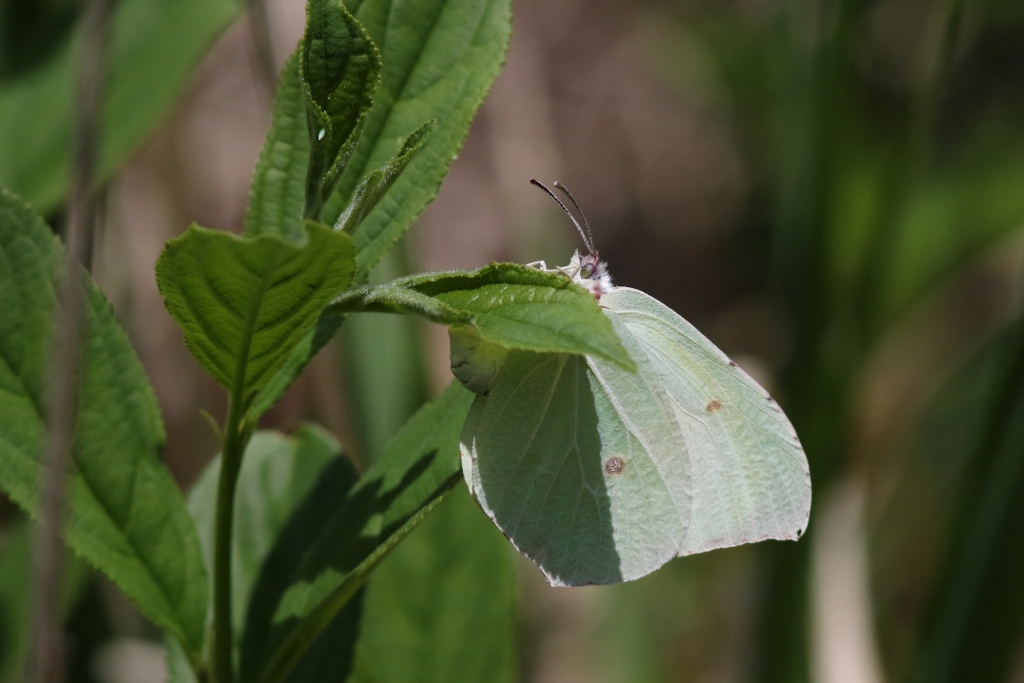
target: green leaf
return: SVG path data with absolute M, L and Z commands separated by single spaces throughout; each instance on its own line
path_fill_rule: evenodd
M 325 205 L 321 220 L 333 224 L 353 195 L 357 186 L 371 169 L 381 167 L 399 151 L 408 133 L 432 118 L 439 122 L 423 149 L 376 207 L 368 214 L 355 236 L 358 268 L 356 282 L 364 282 L 369 271 L 396 242 L 437 193 L 450 164 L 462 146 L 476 112 L 503 63 L 511 29 L 511 9 L 509 0 L 410 0 L 399 3 L 382 0 L 351 0 L 347 5 L 382 51 L 384 67 L 381 84 L 357 146 L 334 194 Z
M 181 641 L 193 663 L 199 661 L 204 639 L 207 579 L 194 527 L 172 476 L 157 458 L 165 440 L 157 403 L 141 366 L 102 293 L 89 282 L 83 334 L 81 380 L 75 451 L 68 484 L 65 540 L 73 550 L 104 573 L 153 621 Z M 5 303 L 0 322 L 0 481 L 0 487 L 36 519 L 40 513 L 39 487 L 43 471 L 41 460 L 46 428 L 43 417 L 49 365 L 48 360 L 56 303 L 57 271 L 63 252 L 48 226 L 5 190 L 0 192 L 0 299 Z
M 305 95 L 310 153 L 306 182 L 306 200 L 305 217 L 318 218 L 323 203 L 330 194 L 347 164 L 373 100 L 373 95 L 380 83 L 381 57 L 366 31 L 345 8 L 340 0 L 309 0 L 307 4 L 307 23 L 300 50 L 300 74 Z
M 277 91 L 271 125 L 254 172 L 245 224 L 245 235 L 252 237 L 267 234 L 278 235 L 290 241 L 301 241 L 305 237 L 302 227 L 302 217 L 307 167 L 309 162 L 309 144 L 303 88 L 299 73 L 299 55 L 297 51 L 285 64 Z
M 301 427 L 292 437 L 270 431 L 256 431 L 248 445 L 238 479 L 234 519 L 232 567 L 232 620 L 235 645 L 240 644 L 247 613 L 252 617 L 253 605 L 264 600 L 275 579 L 279 582 L 287 578 L 308 544 L 318 531 L 317 518 L 329 514 L 332 502 L 355 481 L 355 474 L 334 438 L 320 427 L 308 425 Z M 198 527 L 204 554 L 212 567 L 217 486 L 221 462 L 217 458 L 205 471 L 189 495 L 189 507 Z M 281 566 L 283 561 L 286 571 L 282 577 Z M 325 483 L 328 499 L 324 500 Z M 310 500 L 314 502 L 311 517 Z
M 530 351 L 595 355 L 616 363 L 627 369 L 635 369 L 633 364 L 594 297 L 562 275 L 515 264 L 490 264 L 476 271 L 434 273 L 397 280 L 384 285 L 360 287 L 347 292 L 330 305 L 329 310 L 339 313 L 362 311 L 409 313 L 442 325 L 470 327 L 486 341 L 503 347 Z
M 458 438 L 473 396 L 454 383 L 434 401 L 425 405 L 399 432 L 382 455 L 337 506 L 331 518 L 322 522 L 319 539 L 303 561 L 298 573 L 274 609 L 265 633 L 246 634 L 246 643 L 243 649 L 243 669 L 247 657 L 259 660 L 254 669 L 262 672 L 262 682 L 280 681 L 300 658 L 313 640 L 347 603 L 382 559 L 418 524 L 440 499 L 460 478 Z
M 103 111 L 99 165 L 100 178 L 106 180 L 165 115 L 216 36 L 237 16 L 241 4 L 235 0 L 122 0 L 116 4 L 109 51 L 110 72 Z M 13 189 L 41 212 L 48 213 L 64 200 L 71 175 L 71 130 L 75 108 L 72 83 L 78 58 L 82 26 L 80 22 L 74 33 L 43 64 L 18 78 L 0 84 L 0 185 Z
M 432 120 L 415 131 L 406 139 L 398 153 L 379 169 L 372 171 L 365 176 L 353 193 L 351 199 L 336 223 L 336 227 L 349 234 L 353 234 L 369 212 L 373 209 L 424 145 L 427 139 L 437 124 L 436 120 Z
M 516 576 L 508 542 L 491 524 L 460 486 L 386 559 L 368 581 L 355 668 L 349 683 L 510 683 L 516 679 Z
M 326 312 L 321 315 L 314 327 L 297 344 L 282 366 L 258 392 L 247 412 L 251 421 L 263 413 L 276 403 L 317 353 L 332 339 L 346 319 L 344 315 Z
M 351 238 L 320 224 L 307 220 L 308 242 L 300 247 L 270 235 L 247 239 L 194 226 L 183 236 L 168 242 L 156 265 L 158 285 L 169 311 L 184 332 L 186 344 L 205 369 L 238 400 L 246 404 L 281 368 L 315 325 L 325 304 L 350 284 L 353 270 Z
M 259 652 L 252 649 L 253 643 L 259 643 L 265 635 L 277 603 L 297 571 L 306 552 L 321 532 L 323 521 L 337 508 L 338 503 L 356 482 L 356 473 L 345 457 L 333 457 L 318 468 L 315 479 L 302 497 L 294 499 L 290 515 L 275 526 L 276 540 L 261 560 L 252 565 L 260 571 L 249 584 L 251 588 L 246 605 L 244 628 L 240 643 L 242 681 L 256 681 L 261 673 L 255 667 L 259 662 Z M 351 666 L 361 606 L 355 601 L 346 607 L 320 636 L 301 660 L 300 667 L 292 671 L 287 680 L 297 681 L 325 679 L 344 680 Z M 325 444 L 334 442 L 324 433 L 320 438 Z M 333 454 L 340 455 L 337 445 L 332 445 Z M 297 453 L 299 458 L 305 458 L 309 454 Z

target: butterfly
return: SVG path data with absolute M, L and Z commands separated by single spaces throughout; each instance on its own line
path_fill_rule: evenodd
M 767 392 L 686 320 L 643 291 L 613 285 L 605 262 L 598 257 L 585 216 L 570 192 L 558 182 L 553 185 L 572 202 L 587 231 L 552 190 L 532 180 L 558 202 L 582 236 L 588 253 L 576 252 L 568 265 L 554 269 L 594 294 L 637 369 L 634 373 L 600 357 L 511 351 L 485 361 L 453 336 L 452 359 L 459 358 L 459 379 L 478 393 L 463 428 L 460 447 L 464 478 L 481 508 L 521 553 L 533 560 L 552 585 L 607 584 L 641 578 L 676 557 L 768 539 L 797 539 L 806 528 L 812 498 L 808 462 L 793 426 Z M 531 266 L 548 269 L 541 261 Z

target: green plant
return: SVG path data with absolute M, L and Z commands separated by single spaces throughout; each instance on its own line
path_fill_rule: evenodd
M 329 437 L 311 426 L 290 438 L 257 430 L 257 423 L 348 316 L 363 311 L 387 310 L 409 313 L 446 325 L 473 326 L 490 342 L 528 350 L 603 354 L 614 359 L 622 350 L 594 300 L 563 277 L 509 264 L 470 273 L 435 274 L 374 286 L 361 284 L 434 194 L 504 56 L 510 11 L 506 2 L 417 3 L 382 15 L 382 4 L 311 0 L 304 40 L 283 71 L 270 133 L 256 169 L 243 237 L 195 226 L 167 245 L 156 267 L 159 288 L 192 353 L 229 395 L 229 412 L 219 431 L 223 451 L 186 504 L 158 457 L 165 437 L 155 399 L 130 345 L 102 295 L 83 272 L 61 276 L 62 249 L 41 219 L 9 192 L 0 198 L 4 301 L 11 301 L 3 321 L 5 399 L 0 464 L 5 492 L 33 516 L 41 515 L 40 479 L 49 350 L 58 284 L 63 277 L 81 278 L 88 294 L 82 333 L 82 367 L 65 536 L 68 546 L 111 579 L 170 638 L 174 676 L 207 680 L 285 681 L 299 665 L 344 675 L 351 669 L 363 582 L 377 565 L 460 480 L 457 441 L 472 396 L 457 384 L 418 411 L 369 470 L 358 477 Z M 387 46 L 388 77 L 381 86 L 382 57 L 374 42 Z M 271 490 L 258 476 L 266 469 L 285 487 Z M 320 515 L 311 525 L 297 522 L 315 510 Z M 326 629 L 335 639 L 316 651 Z M 273 523 L 260 515 L 275 509 Z
M 156 404 L 143 372 L 102 294 L 82 273 L 89 299 L 83 329 L 81 388 L 68 496 L 67 545 L 109 577 L 171 639 L 175 675 L 230 682 L 238 671 L 245 680 L 282 680 L 326 626 L 352 634 L 359 612 L 357 592 L 368 574 L 458 481 L 457 439 L 469 395 L 457 386 L 423 408 L 371 470 L 356 478 L 330 437 L 310 427 L 291 439 L 256 430 L 258 420 L 349 315 L 370 303 L 327 304 L 365 277 L 433 196 L 502 60 L 509 32 L 509 6 L 503 2 L 420 3 L 383 14 L 381 4 L 310 2 L 306 37 L 282 74 L 273 124 L 256 171 L 244 237 L 194 227 L 168 244 L 157 266 L 158 284 L 196 359 L 229 392 L 230 408 L 221 435 L 222 455 L 194 494 L 190 514 L 167 470 L 157 459 L 165 437 Z M 2 197 L 3 299 L 9 302 L 3 324 L 5 394 L 1 462 L 4 490 L 33 516 L 39 516 L 48 360 L 62 250 L 48 228 L 23 202 L 5 191 Z M 420 295 L 411 287 L 391 287 L 382 299 L 443 322 L 465 324 L 476 312 L 445 305 L 443 296 Z M 492 284 L 507 288 L 510 303 L 544 289 L 565 290 L 563 278 L 530 272 L 530 283 L 520 286 L 523 269 L 508 268 Z M 238 477 L 266 466 L 291 483 L 282 491 L 262 491 L 256 482 L 242 490 L 261 493 L 249 518 L 244 498 L 236 501 Z M 276 532 L 305 505 L 316 505 L 316 492 L 330 501 L 318 523 L 279 538 Z M 604 319 L 581 291 L 578 324 Z M 326 654 L 338 672 L 351 668 L 352 650 L 340 658 L 333 643 Z M 373 42 L 388 46 L 389 76 L 381 87 L 381 56 Z M 569 339 L 555 349 L 576 352 L 590 349 Z M 276 527 L 257 514 L 272 507 L 279 513 Z M 467 288 L 479 286 L 470 273 L 459 281 Z M 252 544 L 250 533 L 259 533 L 264 544 Z
M 691 409 L 713 413 L 727 404 L 755 405 L 758 419 L 766 394 L 687 324 L 661 305 L 662 325 L 705 357 L 695 363 L 673 350 L 677 388 L 635 389 L 663 371 L 637 341 L 628 356 L 622 334 L 591 292 L 563 273 L 514 264 L 492 264 L 474 271 L 429 273 L 368 285 L 369 274 L 432 198 L 502 60 L 508 37 L 510 7 L 502 0 L 411 3 L 385 12 L 384 3 L 308 0 L 306 33 L 282 73 L 270 131 L 256 168 L 242 237 L 194 225 L 166 245 L 156 265 L 157 286 L 190 351 L 228 396 L 227 418 L 217 429 L 222 451 L 185 503 L 157 456 L 165 440 L 159 410 L 141 367 L 103 296 L 84 271 L 62 272 L 63 249 L 34 212 L 6 190 L 0 199 L 3 299 L 13 303 L 0 331 L 6 373 L 0 461 L 5 492 L 32 516 L 45 518 L 41 483 L 49 354 L 61 283 L 81 281 L 86 297 L 65 540 L 75 552 L 111 579 L 139 610 L 167 633 L 174 679 L 266 682 L 373 674 L 356 652 L 366 578 L 462 479 L 458 452 L 474 396 L 456 382 L 413 414 L 367 471 L 357 474 L 328 434 L 310 424 L 291 437 L 256 429 L 260 420 L 350 316 L 371 312 L 402 313 L 452 328 L 453 339 L 472 348 L 464 363 L 472 375 L 483 352 L 585 355 L 604 361 L 633 393 L 603 395 L 604 403 L 628 402 L 655 419 L 641 435 L 626 413 L 609 427 L 615 440 L 648 438 L 652 429 L 666 444 L 633 459 L 632 469 L 660 477 L 655 458 L 678 458 L 664 484 L 673 490 L 653 518 L 658 560 L 627 544 L 631 530 L 598 560 L 581 551 L 571 562 L 607 562 L 626 552 L 638 557 L 627 578 L 650 572 L 673 556 L 690 519 L 687 452 L 669 404 L 691 393 L 689 376 L 708 374 L 722 390 Z M 806 523 L 809 489 L 802 450 L 780 410 L 758 428 L 785 443 L 783 459 L 796 466 L 797 502 L 775 531 L 741 528 L 724 541 L 716 527 L 732 513 L 716 508 L 698 523 L 705 533 L 688 553 L 778 535 L 797 536 Z M 654 496 L 631 470 L 620 506 L 629 510 Z M 498 660 L 479 659 L 481 678 L 507 678 L 512 668 L 506 648 Z M 755 519 L 763 502 L 756 492 L 738 516 Z M 653 349 L 660 333 L 645 336 L 643 321 L 628 323 Z

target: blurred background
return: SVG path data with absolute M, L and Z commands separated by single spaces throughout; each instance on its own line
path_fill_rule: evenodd
M 680 559 L 636 583 L 601 588 L 550 589 L 530 563 L 515 559 L 517 679 L 534 683 L 987 681 L 1024 682 L 1024 5 L 1015 0 L 516 0 L 509 58 L 437 198 L 374 277 L 426 270 L 478 267 L 492 260 L 566 262 L 580 239 L 552 201 L 527 183 L 530 178 L 567 183 L 581 203 L 616 283 L 642 289 L 686 317 L 771 391 L 795 424 L 810 461 L 814 491 L 810 528 L 800 543 L 771 542 Z M 222 416 L 223 394 L 190 357 L 156 290 L 152 268 L 163 243 L 191 223 L 241 232 L 250 176 L 269 122 L 272 64 L 281 65 L 303 32 L 303 1 L 267 0 L 265 40 L 234 1 L 122 0 L 126 55 L 144 42 L 158 61 L 120 67 L 131 77 L 103 163 L 109 180 L 94 273 L 131 336 L 157 391 L 168 429 L 167 463 L 186 490 L 215 452 L 217 443 L 200 410 Z M 327 425 L 359 462 L 368 462 L 420 403 L 449 382 L 447 333 L 401 317 L 365 317 L 352 321 L 262 425 L 286 430 L 310 418 Z M 67 193 L 67 73 L 59 70 L 77 28 L 75 0 L 0 0 L 0 183 L 20 193 L 59 226 Z M 74 681 L 162 681 L 159 637 L 112 589 L 72 562 L 67 603 Z M 26 529 L 15 508 L 0 502 L 0 675 L 16 681 L 24 605 Z M 444 514 L 480 515 L 466 499 Z M 427 543 L 433 528 L 427 523 L 406 544 Z M 505 542 L 487 525 L 475 532 Z

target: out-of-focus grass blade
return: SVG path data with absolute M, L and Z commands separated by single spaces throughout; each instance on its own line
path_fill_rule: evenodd
M 931 683 L 971 680 L 1004 681 L 1018 660 L 1024 627 L 1024 548 L 1021 542 L 1021 522 L 1024 518 L 1024 322 L 1019 321 L 991 352 L 995 359 L 992 385 L 980 407 L 980 429 L 969 453 L 973 454 L 946 501 L 955 512 L 944 574 L 935 598 L 914 680 Z

